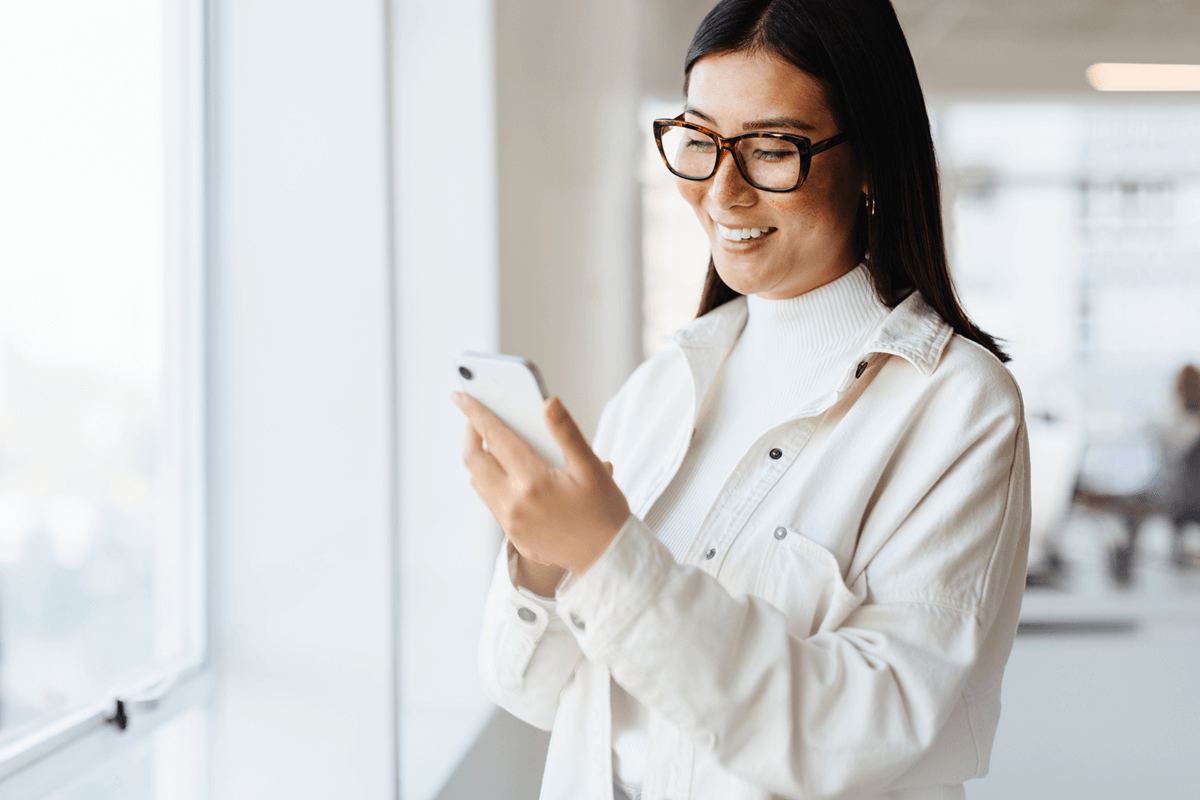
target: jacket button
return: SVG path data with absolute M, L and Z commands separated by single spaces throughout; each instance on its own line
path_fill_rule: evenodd
M 585 630 L 585 622 L 575 613 L 570 613 L 570 619 L 572 623 L 575 627 L 581 631 Z
M 787 535 L 787 529 L 781 526 L 774 529 L 774 538 L 778 540 L 783 540 Z
M 520 619 L 528 623 L 536 621 L 536 615 L 533 611 L 526 607 L 520 607 L 517 612 Z
M 708 550 L 705 555 L 705 560 L 710 560 L 715 557 L 716 553 L 715 548 Z
M 868 366 L 868 361 L 861 361 L 857 366 L 855 373 L 855 379 L 859 378 Z
M 777 460 L 781 458 L 783 454 L 779 448 L 774 448 L 770 450 L 769 455 L 771 459 Z

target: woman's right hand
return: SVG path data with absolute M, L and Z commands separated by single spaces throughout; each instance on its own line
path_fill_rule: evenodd
M 513 548 L 517 550 L 518 558 L 515 573 L 517 585 L 522 586 L 542 597 L 550 598 L 554 597 L 555 589 L 568 571 L 564 568 L 554 565 L 541 563 L 524 554 L 514 543 Z M 612 476 L 614 467 L 611 462 L 602 462 Z

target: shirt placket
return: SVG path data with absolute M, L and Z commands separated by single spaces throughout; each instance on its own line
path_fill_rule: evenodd
M 697 535 L 684 555 L 683 563 L 695 564 L 710 574 L 717 575 L 730 548 L 750 517 L 796 459 L 816 428 L 820 418 L 811 417 L 780 426 L 759 439 L 739 463 L 723 487 Z

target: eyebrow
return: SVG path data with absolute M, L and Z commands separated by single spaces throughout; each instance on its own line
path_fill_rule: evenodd
M 811 132 L 816 130 L 815 126 L 810 123 L 794 118 L 780 117 L 751 121 L 743 123 L 743 131 L 763 130 L 771 128 L 788 128 Z M 716 122 L 713 118 L 701 111 L 691 106 L 686 106 L 683 113 L 693 115 L 715 126 Z

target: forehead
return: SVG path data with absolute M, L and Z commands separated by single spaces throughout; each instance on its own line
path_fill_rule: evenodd
M 789 119 L 807 122 L 815 130 L 823 130 L 833 125 L 833 115 L 829 108 L 823 83 L 780 57 L 769 53 L 732 52 L 708 55 L 694 63 L 689 79 L 687 101 L 689 110 L 693 109 L 709 119 L 725 136 L 742 132 L 744 125 L 760 120 Z

